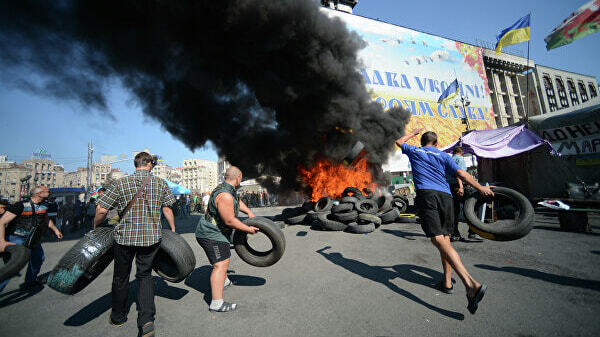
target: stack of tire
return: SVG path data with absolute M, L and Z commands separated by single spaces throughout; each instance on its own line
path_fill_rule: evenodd
M 343 231 L 360 234 L 372 232 L 381 225 L 397 222 L 416 222 L 416 216 L 403 214 L 408 206 L 408 201 L 401 197 L 393 197 L 389 195 L 375 196 L 369 192 L 365 194 L 355 187 L 348 187 L 343 191 L 342 198 L 338 201 L 326 197 L 322 198 L 315 203 L 305 203 L 301 207 L 284 209 L 282 215 L 287 224 L 309 224 L 324 230 L 335 231 Z M 311 211 L 307 210 L 312 207 Z

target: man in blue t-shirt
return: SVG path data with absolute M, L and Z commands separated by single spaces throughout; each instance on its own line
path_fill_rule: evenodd
M 437 149 L 437 135 L 430 131 L 424 133 L 421 138 L 421 147 L 416 147 L 405 143 L 420 133 L 422 128 L 404 136 L 396 141 L 396 145 L 400 146 L 403 153 L 409 158 L 413 173 L 413 178 L 417 195 L 415 201 L 419 214 L 422 229 L 439 251 L 441 256 L 444 276 L 439 288 L 446 293 L 453 293 L 453 287 L 451 281 L 451 267 L 459 275 L 467 291 L 468 304 L 467 309 L 474 314 L 487 288 L 485 284 L 480 284 L 468 273 L 456 251 L 451 245 L 450 236 L 453 230 L 454 215 L 452 198 L 450 188 L 446 179 L 446 175 L 453 175 L 472 186 L 485 196 L 494 196 L 490 186 L 482 186 L 469 174 L 455 163 L 449 155 Z

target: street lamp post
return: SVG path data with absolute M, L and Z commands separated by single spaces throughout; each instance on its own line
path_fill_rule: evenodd
M 468 97 L 466 97 L 461 94 L 459 98 L 454 102 L 454 105 L 458 110 L 459 106 L 459 101 L 461 105 L 462 105 L 464 114 L 463 122 L 466 126 L 466 129 L 465 134 L 471 132 L 468 119 L 468 113 L 467 108 L 470 104 L 471 103 Z

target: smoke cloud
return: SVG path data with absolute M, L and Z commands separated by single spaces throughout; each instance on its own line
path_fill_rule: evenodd
M 42 95 L 77 101 L 86 106 L 109 113 L 105 93 L 118 81 L 138 99 L 145 114 L 156 120 L 169 132 L 191 149 L 201 147 L 211 140 L 220 155 L 243 170 L 245 176 L 278 175 L 284 188 L 298 187 L 297 165 L 309 166 L 320 156 L 340 161 L 358 139 L 369 153 L 369 162 L 377 179 L 382 179 L 381 165 L 393 149 L 393 141 L 403 133 L 410 114 L 402 109 L 392 109 L 385 113 L 371 99 L 358 72 L 357 51 L 366 45 L 357 34 L 349 32 L 341 21 L 330 19 L 320 11 L 317 1 L 280 0 L 114 1 L 77 1 L 73 0 L 41 1 L 0 1 L 0 75 L 3 82 Z M 335 127 L 354 131 L 341 133 Z

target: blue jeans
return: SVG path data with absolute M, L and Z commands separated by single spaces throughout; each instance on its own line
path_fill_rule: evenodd
M 26 274 L 25 280 L 25 284 L 31 284 L 37 281 L 37 277 L 41 269 L 45 256 L 41 244 L 38 244 L 31 249 L 31 254 Z M 6 239 L 8 241 L 20 245 L 24 244 L 26 238 L 19 236 L 12 235 L 8 235 Z M 5 288 L 8 283 L 10 279 L 0 282 L 0 292 Z

